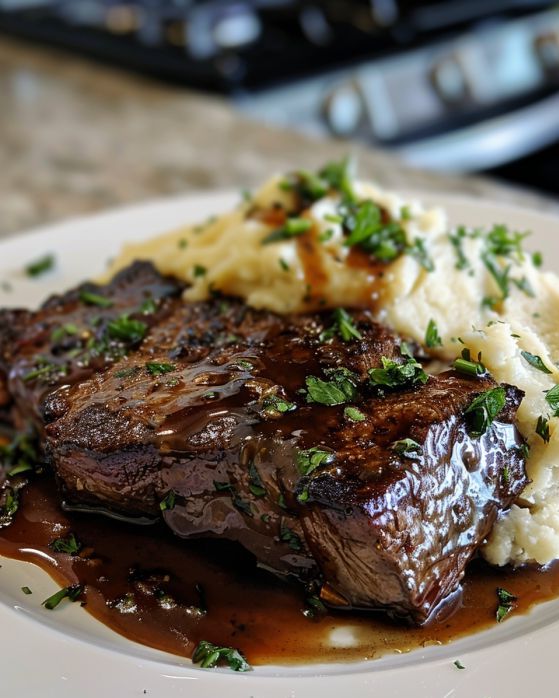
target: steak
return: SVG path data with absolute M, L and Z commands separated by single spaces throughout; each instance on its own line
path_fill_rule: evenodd
M 172 300 L 181 294 L 183 287 L 175 281 L 161 276 L 150 263 L 136 262 L 115 276 L 109 284 L 101 286 L 88 282 L 64 294 L 50 297 L 38 311 L 0 309 L 0 408 L 7 412 L 13 405 L 12 416 L 18 426 L 30 421 L 40 432 L 42 427 L 41 407 L 45 396 L 58 386 L 71 384 L 85 379 L 121 357 L 140 342 L 149 327 L 162 320 L 169 312 Z
M 468 561 L 483 542 L 500 513 L 510 505 L 526 484 L 522 439 L 513 424 L 522 393 L 512 386 L 502 386 L 505 402 L 495 421 L 479 435 L 472 428 L 470 407 L 474 399 L 497 386 L 489 376 L 469 378 L 452 371 L 427 378 L 401 341 L 364 311 L 348 311 L 349 336 L 325 313 L 286 317 L 252 309 L 231 298 L 183 304 L 178 284 L 158 279 L 157 310 L 151 313 L 142 336 L 94 359 L 100 363 L 75 369 L 72 361 L 62 377 L 50 371 L 25 379 L 34 355 L 21 337 L 33 335 L 33 325 L 45 322 L 53 302 L 9 330 L 12 340 L 1 342 L 10 392 L 29 418 L 41 424 L 47 457 L 56 475 L 65 506 L 145 522 L 163 519 L 173 532 L 183 538 L 220 537 L 239 542 L 254 555 L 258 564 L 276 573 L 320 586 L 323 600 L 337 606 L 384 610 L 422 624 L 459 585 Z M 120 305 L 115 282 L 98 293 L 115 295 L 113 308 L 102 309 L 96 338 L 106 342 L 109 323 L 123 316 L 139 320 L 139 289 L 130 283 L 126 307 Z M 370 371 L 402 366 L 401 381 L 374 382 Z M 41 355 L 57 356 L 46 340 L 40 347 Z M 65 303 L 54 303 L 60 323 Z M 157 275 L 142 264 L 141 275 Z

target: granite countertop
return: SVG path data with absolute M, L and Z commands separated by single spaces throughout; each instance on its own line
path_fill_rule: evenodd
M 272 172 L 305 166 L 311 168 L 347 153 L 349 145 L 331 140 L 317 140 L 253 123 L 233 111 L 224 101 L 168 86 L 96 64 L 62 52 L 34 47 L 1 37 L 0 50 L 0 237 L 51 221 L 127 203 L 208 188 L 233 187 L 240 188 L 253 186 Z M 559 209 L 559 204 L 534 194 L 485 179 L 430 174 L 405 168 L 393 157 L 359 144 L 351 148 L 358 155 L 361 174 L 391 188 L 454 192 L 482 198 L 510 201 L 530 207 Z

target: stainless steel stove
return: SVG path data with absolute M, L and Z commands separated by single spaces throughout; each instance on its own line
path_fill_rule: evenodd
M 559 10 L 551 1 L 457 0 L 417 2 L 410 0 L 232 0 L 147 0 L 132 2 L 109 0 L 0 0 L 0 30 L 60 45 L 169 80 L 227 94 L 239 109 L 257 119 L 317 134 L 328 134 L 365 141 L 397 152 L 413 165 L 447 171 L 492 171 L 504 177 L 559 193 Z

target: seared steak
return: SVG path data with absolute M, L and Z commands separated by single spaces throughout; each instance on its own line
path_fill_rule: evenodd
M 330 312 L 288 318 L 250 309 L 238 301 L 221 299 L 186 305 L 172 298 L 180 289 L 169 281 L 160 309 L 151 315 L 144 334 L 100 366 L 69 382 L 73 367 L 59 380 L 48 373 L 21 380 L 28 350 L 15 329 L 15 349 L 4 351 L 4 363 L 17 404 L 33 400 L 33 419 L 43 418 L 47 453 L 67 505 L 147 521 L 162 517 L 173 531 L 184 538 L 218 536 L 238 541 L 255 555 L 258 563 L 279 574 L 320 581 L 323 599 L 342 606 L 381 608 L 423 623 L 442 600 L 457 589 L 466 564 L 487 535 L 499 513 L 509 506 L 526 484 L 522 442 L 513 422 L 522 393 L 509 385 L 503 388 L 506 401 L 495 422 L 480 436 L 472 435 L 467 408 L 477 396 L 497 386 L 489 377 L 466 378 L 452 372 L 426 378 L 401 348 L 400 341 L 363 311 L 348 313 L 354 336 L 344 338 L 333 328 Z M 410 368 L 401 384 L 372 381 L 368 373 L 389 362 Z M 43 316 L 27 315 L 25 332 Z M 137 309 L 136 299 L 126 311 Z
M 13 415 L 21 421 L 31 421 L 40 431 L 42 423 L 41 408 L 44 397 L 56 387 L 81 381 L 118 359 L 125 353 L 137 346 L 153 324 L 160 321 L 168 314 L 172 298 L 181 294 L 182 286 L 173 280 L 160 276 L 150 263 L 137 262 L 121 272 L 106 286 L 86 283 L 64 294 L 50 297 L 38 311 L 16 310 L 0 310 L 0 408 L 8 408 L 13 400 L 16 407 Z M 126 328 L 126 317 L 133 330 L 135 321 L 136 332 L 123 333 L 121 329 Z

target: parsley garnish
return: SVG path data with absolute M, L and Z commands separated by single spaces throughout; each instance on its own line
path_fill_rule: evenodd
M 351 162 L 349 157 L 347 157 L 338 162 L 330 162 L 321 169 L 319 173 L 319 177 L 326 182 L 330 188 L 335 190 L 342 194 L 343 198 L 352 202 L 355 198 L 351 180 Z
M 309 475 L 321 466 L 330 464 L 334 461 L 336 456 L 334 452 L 320 447 L 315 446 L 308 449 L 298 451 L 296 458 L 297 465 L 301 474 L 306 476 Z
M 290 269 L 289 265 L 283 258 L 279 258 L 278 262 L 279 262 L 280 267 L 283 271 L 288 272 Z
M 263 403 L 264 412 L 270 416 L 276 416 L 278 413 L 283 414 L 295 410 L 297 406 L 295 403 L 286 400 L 276 395 L 269 395 L 264 398 Z
M 175 507 L 176 501 L 176 496 L 174 491 L 170 490 L 167 494 L 164 499 L 160 501 L 160 510 L 163 512 L 167 510 L 171 510 Z
M 522 356 L 531 366 L 544 373 L 548 374 L 552 373 L 543 362 L 540 356 L 532 354 L 527 351 L 521 351 Z
M 145 366 L 149 373 L 153 376 L 157 376 L 165 374 L 173 371 L 176 367 L 174 364 L 162 362 L 147 362 Z
M 501 298 L 497 299 L 486 299 L 488 303 L 494 305 L 498 302 L 507 298 L 509 294 L 509 276 L 511 268 L 511 265 L 502 266 L 493 255 L 486 253 L 482 254 L 482 261 L 493 278 L 501 293 Z
M 461 358 L 457 358 L 453 363 L 453 368 L 459 372 L 472 377 L 479 377 L 486 374 L 486 368 L 480 360 L 481 358 L 481 354 L 478 355 L 478 361 L 472 361 L 470 351 L 468 348 L 464 348 L 461 354 Z
M 233 671 L 244 672 L 251 670 L 251 666 L 237 649 L 230 647 L 220 647 L 202 639 L 198 644 L 193 653 L 192 660 L 194 664 L 200 664 L 201 668 L 213 668 L 217 666 L 221 663 L 226 663 Z
M 32 593 L 31 589 L 27 586 L 23 586 L 22 588 L 21 586 L 21 591 L 26 595 L 31 595 Z
M 425 345 L 429 348 L 434 348 L 442 345 L 442 340 L 440 336 L 434 319 L 430 319 L 428 323 L 425 335 Z
M 302 549 L 302 545 L 300 537 L 293 531 L 282 522 L 280 532 L 280 540 L 288 544 L 289 548 L 297 552 Z
M 334 369 L 325 369 L 324 372 L 329 379 L 326 381 L 314 376 L 308 376 L 305 380 L 307 391 L 307 402 L 311 403 L 313 402 L 329 406 L 333 406 L 352 401 L 357 397 L 357 375 L 345 368 L 336 368 Z
M 284 225 L 268 234 L 262 241 L 263 245 L 290 239 L 301 235 L 309 230 L 312 226 L 312 221 L 308 219 L 295 217 L 291 218 L 288 218 Z
M 230 492 L 228 493 L 234 492 L 234 487 L 229 482 L 225 482 L 215 481 L 213 482 L 215 490 L 219 492 Z
M 135 344 L 141 341 L 144 337 L 149 327 L 144 322 L 130 318 L 125 314 L 111 321 L 107 327 L 107 334 L 113 339 L 121 341 L 127 344 Z
M 344 417 L 349 420 L 353 422 L 361 422 L 366 419 L 366 415 L 362 411 L 355 407 L 351 406 L 344 407 Z
M 344 220 L 344 228 L 350 231 L 343 245 L 350 246 L 358 245 L 382 263 L 392 261 L 402 254 L 406 247 L 406 239 L 405 232 L 397 222 L 383 223 L 381 208 L 371 201 L 365 201 L 357 205 L 345 206 L 346 212 Z
M 559 385 L 553 386 L 553 388 L 546 392 L 545 400 L 546 400 L 552 410 L 552 416 L 559 416 Z
M 397 441 L 392 444 L 392 449 L 397 453 L 404 456 L 408 457 L 412 457 L 412 454 L 422 454 L 422 448 L 420 444 L 410 438 L 405 438 Z
M 113 306 L 113 300 L 99 294 L 90 291 L 84 290 L 79 291 L 79 299 L 87 305 L 91 305 L 100 307 L 105 308 L 109 308 Z
M 536 434 L 540 436 L 545 443 L 549 443 L 550 437 L 549 423 L 548 419 L 542 416 L 539 416 L 537 422 L 535 430 Z
M 206 275 L 207 271 L 206 267 L 202 266 L 203 265 L 196 264 L 193 268 L 193 274 L 194 278 L 197 278 L 202 277 Z
M 469 235 L 468 231 L 464 226 L 459 226 L 454 233 L 449 234 L 449 239 L 454 248 L 457 260 L 456 261 L 455 268 L 459 270 L 467 269 L 470 265 L 468 260 L 464 253 L 462 245 L 463 241 L 466 237 L 473 237 L 473 235 Z
M 63 325 L 54 329 L 51 333 L 51 341 L 56 344 L 60 342 L 68 336 L 73 336 L 79 333 L 79 328 L 75 324 L 67 323 Z
M 253 517 L 253 514 L 250 503 L 242 499 L 238 494 L 234 493 L 232 500 L 233 505 L 240 511 L 250 517 Z
M 384 356 L 381 356 L 382 368 L 377 368 L 369 369 L 368 373 L 370 382 L 375 388 L 382 389 L 397 389 L 411 386 L 419 384 L 425 384 L 428 380 L 428 376 L 423 369 L 422 365 L 409 355 L 403 355 L 404 361 L 400 362 L 395 361 Z
M 542 266 L 543 262 L 543 257 L 541 252 L 534 252 L 532 255 L 532 262 L 534 266 L 538 268 Z
M 466 668 L 461 662 L 460 660 L 455 660 L 453 663 L 456 668 L 462 670 Z
M 157 310 L 157 304 L 155 300 L 151 298 L 149 298 L 142 302 L 139 308 L 139 313 L 146 315 L 154 314 Z
M 73 602 L 77 601 L 79 597 L 82 593 L 84 588 L 81 584 L 71 585 L 73 586 L 64 587 L 41 603 L 46 609 L 51 610 L 55 609 L 61 602 L 65 598 Z
M 263 497 L 267 493 L 259 474 L 253 461 L 249 466 L 249 488 L 252 494 L 256 497 Z
M 515 256 L 518 261 L 522 261 L 523 257 L 522 246 L 522 242 L 530 233 L 510 232 L 506 225 L 496 224 L 488 233 L 486 239 L 488 252 L 494 255 L 508 257 Z
M 3 503 L 0 507 L 0 528 L 10 525 L 19 507 L 19 490 L 9 487 L 5 487 L 3 493 Z
M 427 251 L 424 240 L 420 238 L 416 238 L 413 244 L 406 247 L 406 252 L 416 259 L 417 262 L 428 272 L 432 272 L 436 269 L 434 263 Z
M 320 341 L 323 342 L 330 339 L 336 334 L 337 334 L 346 342 L 356 339 L 363 339 L 361 334 L 355 325 L 351 317 L 344 309 L 339 308 L 334 310 L 332 318 L 333 322 L 332 326 L 320 334 Z
M 496 590 L 498 601 L 498 607 L 496 613 L 496 620 L 500 623 L 511 611 L 514 607 L 514 603 L 518 598 L 503 588 L 497 588 Z
M 52 254 L 48 254 L 28 264 L 25 268 L 25 272 L 28 276 L 33 277 L 37 277 L 54 268 L 55 264 L 55 258 Z
M 307 607 L 303 611 L 303 615 L 307 618 L 314 618 L 318 615 L 324 615 L 327 611 L 326 607 L 317 595 L 312 595 L 305 598 L 305 603 Z
M 74 533 L 70 533 L 66 538 L 58 538 L 52 541 L 49 545 L 54 551 L 74 556 L 78 554 L 82 547 L 81 543 L 75 537 Z
M 490 427 L 494 420 L 504 407 L 506 402 L 506 393 L 503 387 L 499 386 L 483 392 L 475 398 L 465 410 L 465 414 L 467 419 L 470 432 L 473 436 L 481 436 Z

